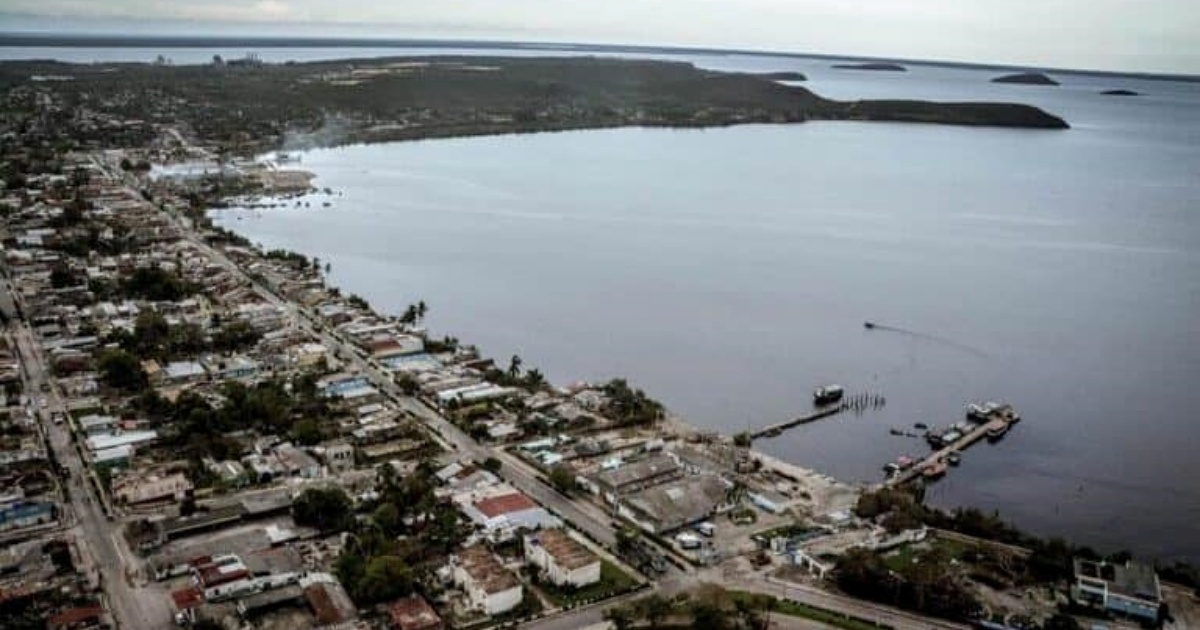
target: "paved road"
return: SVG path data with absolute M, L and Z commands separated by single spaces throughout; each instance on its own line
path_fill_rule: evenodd
M 81 455 L 72 439 L 68 424 L 54 424 L 50 418 L 53 413 L 66 414 L 67 410 L 56 389 L 48 378 L 41 347 L 24 321 L 13 324 L 12 330 L 21 360 L 25 379 L 25 390 L 33 401 L 46 398 L 47 406 L 38 412 L 56 461 L 67 468 L 70 499 L 69 508 L 74 520 L 73 529 L 86 565 L 84 573 L 98 578 L 108 597 L 108 608 L 121 628 L 154 629 L 171 627 L 172 618 L 167 599 L 136 592 L 127 581 L 126 571 L 137 565 L 135 557 L 103 512 Z M 50 389 L 42 393 L 43 383 Z M 11 293 L 11 284 L 5 286 Z

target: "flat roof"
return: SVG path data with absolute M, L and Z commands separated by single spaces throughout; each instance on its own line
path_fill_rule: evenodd
M 499 593 L 515 587 L 520 587 L 520 582 L 512 572 L 502 566 L 484 545 L 478 545 L 459 550 L 458 556 L 464 570 L 483 591 L 489 594 Z
M 679 464 L 671 457 L 662 453 L 657 453 L 646 458 L 633 462 L 624 463 L 618 467 L 604 470 L 596 475 L 596 480 L 609 487 L 618 488 L 662 475 L 675 473 L 680 470 Z
M 569 570 L 576 569 L 599 561 L 598 556 L 566 532 L 560 529 L 549 529 L 531 535 L 526 538 L 527 544 L 541 546 L 554 560 L 557 565 Z
M 1098 562 L 1077 558 L 1073 561 L 1076 576 L 1100 580 L 1107 583 L 1109 591 L 1123 596 L 1153 601 L 1161 600 L 1160 584 L 1153 566 L 1132 562 L 1121 564 L 1115 564 L 1104 562 Z
M 536 508 L 539 506 L 525 495 L 519 492 L 486 498 L 475 503 L 474 507 L 490 519 L 502 515 Z

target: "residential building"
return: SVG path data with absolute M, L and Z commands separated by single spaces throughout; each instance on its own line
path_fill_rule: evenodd
M 183 473 L 174 473 L 169 475 L 161 476 L 156 475 L 128 474 L 114 480 L 112 484 L 112 495 L 118 503 L 135 504 L 161 500 L 181 501 L 193 490 L 193 485 Z
M 415 594 L 398 600 L 389 606 L 389 612 L 393 628 L 397 630 L 441 630 L 445 627 L 442 620 L 428 603 L 421 595 Z
M 524 550 L 526 559 L 540 570 L 545 579 L 556 586 L 577 588 L 597 583 L 601 580 L 601 563 L 598 556 L 563 529 L 548 529 L 524 536 Z
M 523 589 L 521 583 L 513 573 L 502 566 L 484 545 L 476 545 L 461 550 L 452 560 L 453 568 L 453 577 L 455 584 L 464 590 L 472 607 L 488 615 L 497 615 L 511 610 L 520 604 L 523 598 Z
M 48 502 L 16 500 L 0 504 L 0 532 L 7 531 L 49 523 L 56 519 L 54 505 Z

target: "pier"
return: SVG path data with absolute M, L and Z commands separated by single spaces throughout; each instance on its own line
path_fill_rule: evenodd
M 971 430 L 949 444 L 944 445 L 926 457 L 918 461 L 906 469 L 899 472 L 882 483 L 883 487 L 894 487 L 903 485 L 923 475 L 926 469 L 940 465 L 944 465 L 949 455 L 956 452 L 960 453 L 977 442 L 987 437 L 990 430 L 999 427 L 1011 427 L 1019 417 L 1014 415 L 1010 408 L 1006 406 L 1004 410 L 999 413 L 994 413 L 985 421 L 980 423 Z
M 849 405 L 845 401 L 820 408 L 809 413 L 793 419 L 767 426 L 750 434 L 752 439 L 777 436 L 784 431 L 795 427 L 838 414 L 848 409 Z

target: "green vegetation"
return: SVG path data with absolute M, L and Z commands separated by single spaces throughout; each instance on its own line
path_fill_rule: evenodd
M 105 350 L 98 356 L 97 365 L 101 378 L 105 384 L 116 389 L 131 393 L 135 393 L 145 389 L 148 383 L 147 378 L 137 358 L 133 355 L 122 350 Z
M 628 126 L 708 127 L 747 123 L 799 122 L 817 119 L 910 121 L 954 124 L 1065 128 L 1065 122 L 1032 106 L 979 103 L 935 103 L 915 101 L 832 101 L 801 87 L 783 85 L 767 77 L 702 70 L 686 63 L 640 60 L 592 58 L 423 57 L 402 71 L 394 67 L 398 59 L 342 60 L 232 67 L 225 65 L 69 64 L 41 61 L 11 61 L 0 64 L 0 91 L 31 85 L 30 75 L 71 75 L 72 81 L 37 84 L 37 91 L 71 104 L 86 98 L 90 109 L 123 119 L 136 118 L 145 123 L 115 132 L 73 125 L 72 108 L 47 112 L 45 142 L 70 147 L 103 140 L 107 146 L 143 146 L 153 134 L 154 124 L 182 124 L 196 131 L 202 143 L 218 145 L 227 153 L 248 154 L 279 147 L 287 134 L 313 145 L 325 145 L 454 136 Z M 13 113 L 33 117 L 37 105 L 30 97 L 27 104 L 16 102 Z
M 851 550 L 840 558 L 836 567 L 836 580 L 839 588 L 850 595 L 895 606 L 933 616 L 962 620 L 971 618 L 979 612 L 980 606 L 961 578 L 956 578 L 948 557 L 939 549 L 934 548 L 922 553 L 912 561 L 892 570 L 879 555 L 867 550 L 857 548 Z
M 602 390 L 607 400 L 601 411 L 602 415 L 612 419 L 620 426 L 641 426 L 652 425 L 664 417 L 665 411 L 662 404 L 650 398 L 640 389 L 632 389 L 625 379 L 614 379 L 603 385 Z
M 879 626 L 872 622 L 845 616 L 840 614 L 784 599 L 779 599 L 769 595 L 733 590 L 728 593 L 736 601 L 742 601 L 747 606 L 755 610 L 768 611 L 772 613 L 813 620 L 833 627 L 848 630 L 878 630 Z
M 292 508 L 293 518 L 298 525 L 313 527 L 325 533 L 341 532 L 351 528 L 354 522 L 354 518 L 351 501 L 344 491 L 338 488 L 307 488 L 293 501 Z
M 576 488 L 576 476 L 572 468 L 568 465 L 564 463 L 559 463 L 551 468 L 548 475 L 548 479 L 555 489 L 564 494 L 572 494 Z
M 470 527 L 462 523 L 454 506 L 438 499 L 433 492 L 432 467 L 426 460 L 413 475 L 399 479 L 390 465 L 380 465 L 380 499 L 362 507 L 369 516 L 352 525 L 346 546 L 336 562 L 335 571 L 357 604 L 367 606 L 393 599 L 423 588 L 422 584 L 429 571 L 442 562 L 441 558 L 459 545 L 469 533 Z
M 563 607 L 570 607 L 616 596 L 633 590 L 639 586 L 638 581 L 607 560 L 601 559 L 601 578 L 598 583 L 575 589 L 556 587 L 550 584 L 539 584 L 539 587 L 556 606 Z
M 197 287 L 184 281 L 176 274 L 167 271 L 158 266 L 137 268 L 130 276 L 121 282 L 120 287 L 122 294 L 129 298 L 156 301 L 176 301 L 196 293 Z

